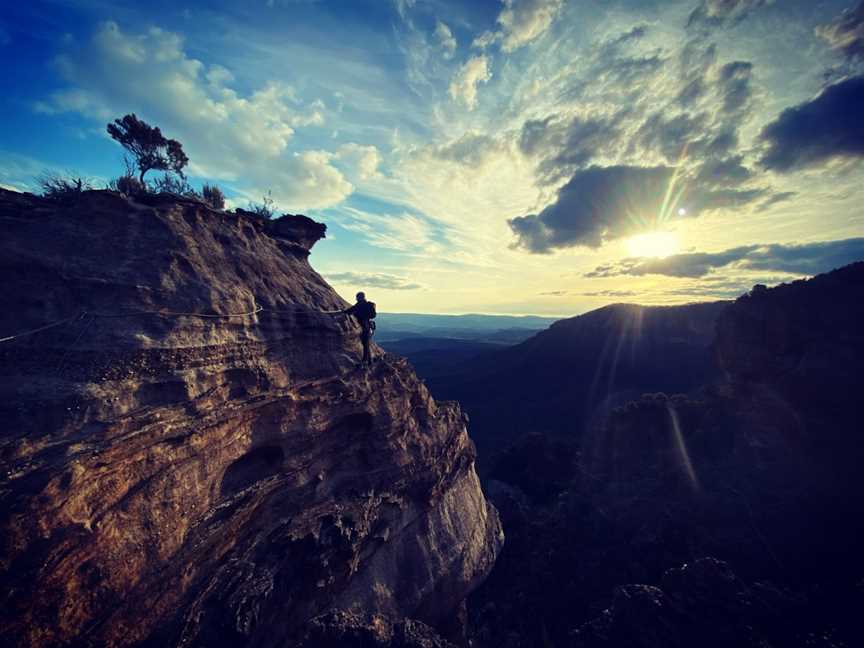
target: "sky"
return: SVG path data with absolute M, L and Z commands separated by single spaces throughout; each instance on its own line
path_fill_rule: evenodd
M 33 191 L 46 171 L 85 177 L 98 187 L 122 173 L 123 149 L 106 134 L 106 123 L 131 112 L 184 144 L 191 184 L 214 183 L 225 189 L 229 207 L 245 207 L 271 196 L 280 213 L 303 213 L 327 224 L 327 237 L 312 250 L 311 263 L 348 300 L 361 289 L 386 312 L 573 315 L 613 302 L 668 304 L 736 297 L 758 282 L 772 285 L 839 267 L 864 257 L 864 3 L 841 0 L 259 0 L 164 1 L 34 0 L 6 5 L 0 16 L 3 97 L 0 101 L 0 186 Z

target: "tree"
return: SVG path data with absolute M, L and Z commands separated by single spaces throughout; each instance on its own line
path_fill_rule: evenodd
M 172 171 L 185 178 L 182 169 L 188 162 L 188 158 L 184 152 L 181 143 L 176 140 L 165 138 L 158 127 L 154 127 L 137 118 L 135 114 L 128 114 L 121 119 L 117 119 L 107 125 L 107 130 L 110 136 L 117 141 L 134 156 L 136 165 L 139 172 L 139 181 L 143 186 L 145 172 L 152 170 Z

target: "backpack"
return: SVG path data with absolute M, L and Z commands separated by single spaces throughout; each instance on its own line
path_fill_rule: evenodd
M 376 311 L 376 307 L 374 302 L 366 302 L 367 306 L 366 311 L 366 319 L 371 320 L 375 319 L 376 315 L 377 315 Z

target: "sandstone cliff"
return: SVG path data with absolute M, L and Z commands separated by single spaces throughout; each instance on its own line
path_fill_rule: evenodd
M 422 622 L 457 639 L 465 596 L 489 573 L 503 538 L 496 511 L 484 499 L 474 469 L 475 451 L 456 403 L 436 403 L 405 361 L 389 356 L 369 370 L 355 369 L 360 350 L 355 323 L 319 312 L 347 306 L 307 262 L 311 247 L 324 233 L 323 226 L 302 216 L 267 221 L 250 214 L 217 212 L 196 201 L 163 196 L 140 203 L 107 191 L 86 192 L 72 204 L 60 205 L 33 196 L 0 190 L 0 268 L 5 284 L 0 296 L 0 337 L 57 325 L 0 343 L 0 593 L 0 632 L 5 645 L 287 646 L 324 622 L 309 620 L 329 612 Z

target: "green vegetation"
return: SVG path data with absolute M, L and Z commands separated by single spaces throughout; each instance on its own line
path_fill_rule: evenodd
M 184 152 L 180 141 L 165 138 L 158 127 L 154 127 L 137 118 L 135 114 L 127 114 L 121 119 L 117 119 L 107 125 L 107 131 L 111 137 L 117 141 L 133 155 L 135 164 L 139 172 L 138 180 L 144 185 L 144 174 L 151 170 L 160 170 L 173 172 L 183 178 L 182 168 L 188 163 L 188 158 Z
M 124 155 L 125 172 L 107 182 L 106 188 L 132 197 L 149 193 L 168 193 L 200 200 L 215 209 L 224 210 L 226 200 L 224 192 L 215 184 L 205 183 L 199 193 L 188 181 L 182 169 L 190 162 L 179 141 L 164 137 L 158 127 L 151 126 L 131 113 L 107 125 L 107 132 L 132 155 Z M 94 188 L 92 181 L 68 173 L 64 174 L 46 170 L 37 180 L 41 195 L 54 200 L 68 200 Z M 270 217 L 274 214 L 273 201 L 268 192 L 263 204 L 254 206 L 250 211 Z M 146 172 L 160 170 L 165 172 L 162 176 L 148 182 L 145 178 Z

